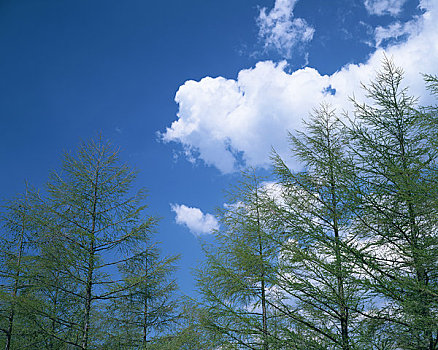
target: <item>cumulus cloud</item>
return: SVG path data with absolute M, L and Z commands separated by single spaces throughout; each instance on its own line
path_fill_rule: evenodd
M 370 14 L 382 16 L 380 15 L 386 15 L 397 16 L 401 12 L 403 7 L 407 0 L 365 0 L 364 3 L 366 9 Z
M 288 159 L 287 130 L 292 131 L 302 128 L 302 119 L 306 119 L 309 113 L 323 101 L 330 103 L 339 111 L 352 109 L 348 97 L 354 95 L 359 100 L 363 99 L 363 91 L 360 87 L 360 82 L 368 83 L 380 67 L 384 51 L 388 57 L 394 57 L 395 63 L 405 70 L 405 80 L 412 94 L 423 98 L 419 103 L 427 103 L 427 94 L 420 73 L 438 74 L 438 32 L 436 25 L 438 18 L 437 8 L 438 0 L 428 2 L 422 1 L 425 11 L 423 15 L 418 17 L 417 22 L 405 27 L 406 38 L 403 42 L 397 41 L 386 45 L 385 49 L 379 47 L 364 63 L 347 65 L 331 75 L 322 75 L 316 69 L 306 67 L 288 74 L 286 62 L 275 63 L 270 61 L 259 62 L 253 68 L 241 70 L 236 79 L 216 78 L 207 77 L 197 81 L 187 81 L 177 91 L 175 99 L 179 106 L 178 118 L 161 135 L 163 142 L 176 142 L 182 145 L 187 155 L 217 168 L 224 173 L 236 171 L 242 166 L 266 167 L 270 165 L 270 151 L 273 146 L 284 159 Z M 390 34 L 380 35 L 381 41 Z
M 177 224 L 183 225 L 187 227 L 195 236 L 206 234 L 210 234 L 214 230 L 218 229 L 219 225 L 217 220 L 213 215 L 206 213 L 205 215 L 199 208 L 189 207 L 185 205 L 172 204 L 171 209 L 176 215 L 175 219 Z
M 259 36 L 264 42 L 265 49 L 275 49 L 286 58 L 291 58 L 295 47 L 299 44 L 308 42 L 313 39 L 314 30 L 303 18 L 294 18 L 293 11 L 295 5 L 298 0 L 276 0 L 273 8 L 269 11 L 265 8 L 261 8 L 257 21 L 259 28 Z
M 285 62 L 277 64 L 269 61 L 258 63 L 254 69 L 241 70 L 237 80 L 207 77 L 198 82 L 189 81 L 179 88 L 175 98 L 179 106 L 178 118 L 163 135 L 163 141 L 177 141 L 183 144 L 186 149 L 208 164 L 213 165 L 225 173 L 238 169 L 238 160 L 240 155 L 246 164 L 251 164 L 265 166 L 269 164 L 269 154 L 273 138 L 278 138 L 284 141 L 287 135 L 287 129 L 293 130 L 300 125 L 300 119 L 292 117 L 298 114 L 301 118 L 307 115 L 309 105 L 313 104 L 316 95 L 323 95 L 322 91 L 328 84 L 327 77 L 321 77 L 316 70 L 309 68 L 297 71 L 291 75 L 284 72 Z

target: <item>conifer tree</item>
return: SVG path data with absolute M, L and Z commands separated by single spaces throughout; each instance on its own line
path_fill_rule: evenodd
M 4 342 L 4 348 L 7 350 L 30 344 L 35 334 L 30 326 L 31 322 L 23 307 L 26 299 L 31 300 L 29 275 L 29 271 L 34 259 L 32 248 L 33 244 L 32 240 L 33 232 L 31 209 L 28 192 L 26 189 L 25 194 L 18 197 L 5 203 L 3 207 L 4 211 L 2 218 L 3 230 L 3 237 L 0 244 L 0 328 Z
M 357 266 L 365 273 L 364 283 L 380 302 L 380 306 L 367 316 L 375 321 L 380 320 L 386 323 L 387 337 L 392 337 L 398 349 L 438 349 L 437 288 L 437 250 L 438 244 L 437 227 L 437 166 L 438 150 L 436 142 L 437 129 L 436 113 L 417 107 L 415 98 L 411 97 L 403 86 L 403 71 L 385 58 L 382 69 L 368 86 L 364 86 L 370 103 L 360 103 L 354 100 L 355 108 L 355 119 L 351 121 L 349 128 L 350 149 L 355 161 L 355 176 L 349 187 L 360 197 L 360 206 L 356 209 L 355 231 L 361 236 L 354 256 Z M 433 77 L 428 77 L 433 92 Z
M 274 169 L 282 190 L 283 205 L 273 206 L 273 211 L 285 224 L 284 240 L 276 273 L 277 279 L 276 284 L 283 296 L 276 308 L 283 315 L 291 320 L 289 328 L 296 331 L 292 344 L 301 349 L 322 349 L 329 348 L 347 350 L 353 349 L 355 342 L 353 329 L 358 326 L 358 315 L 356 310 L 361 309 L 366 297 L 364 291 L 360 289 L 354 278 L 355 272 L 351 263 L 346 257 L 345 250 L 355 240 L 350 234 L 349 228 L 353 201 L 346 187 L 350 167 L 344 153 L 347 140 L 333 109 L 325 104 L 311 116 L 311 121 L 305 123 L 307 129 L 294 135 L 290 134 L 291 152 L 305 169 L 293 173 L 279 155 L 274 153 Z
M 72 304 L 77 305 L 77 309 L 67 315 L 69 319 L 61 319 L 59 314 L 55 319 L 57 324 L 65 324 L 74 334 L 69 333 L 67 338 L 59 337 L 59 332 L 52 335 L 67 343 L 84 350 L 96 346 L 102 341 L 98 326 L 98 314 L 106 303 L 119 295 L 120 290 L 112 287 L 118 283 L 114 273 L 114 269 L 137 259 L 141 254 L 158 219 L 144 215 L 144 190 L 133 192 L 131 188 L 136 174 L 118 159 L 119 151 L 101 138 L 82 143 L 76 154 L 65 154 L 62 173 L 54 172 L 48 184 L 48 199 L 40 196 L 39 233 L 42 267 L 47 272 L 41 275 L 57 274 L 61 281 L 65 278 L 69 281 L 67 285 L 51 282 L 49 278 L 44 280 L 47 283 L 43 289 L 68 298 Z M 132 284 L 119 287 L 125 291 L 136 286 Z M 49 309 L 54 309 L 53 303 Z
M 263 204 L 263 199 L 266 195 L 261 182 L 254 174 L 244 173 L 244 179 L 240 184 L 231 194 L 230 198 L 231 202 L 220 214 L 222 228 L 215 233 L 218 245 L 214 248 L 206 249 L 206 260 L 205 267 L 197 272 L 199 290 L 203 297 L 205 312 L 209 314 L 204 325 L 209 331 L 218 334 L 223 340 L 223 347 L 228 346 L 233 349 L 241 348 L 266 350 L 271 349 L 271 321 L 272 313 L 269 307 L 271 280 L 271 264 L 276 255 L 274 241 L 267 237 L 271 228 Z

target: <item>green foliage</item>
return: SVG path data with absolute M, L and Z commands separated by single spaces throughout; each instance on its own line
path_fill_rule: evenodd
M 231 204 L 227 205 L 220 213 L 221 224 L 224 228 L 216 233 L 217 246 L 205 247 L 206 257 L 205 267 L 197 271 L 198 285 L 204 299 L 205 312 L 209 315 L 205 327 L 214 334 L 220 334 L 223 339 L 223 344 L 234 344 L 235 348 L 247 347 L 253 349 L 268 349 L 270 341 L 270 328 L 274 327 L 276 322 L 272 321 L 275 317 L 269 306 L 275 296 L 270 290 L 272 283 L 273 274 L 272 265 L 277 257 L 276 242 L 269 237 L 275 232 L 269 218 L 269 214 L 262 205 L 263 199 L 268 196 L 260 180 L 253 174 L 245 172 L 243 182 L 230 193 Z
M 116 293 L 107 307 L 107 314 L 111 316 L 106 325 L 112 329 L 110 339 L 116 339 L 120 349 L 145 348 L 150 349 L 149 343 L 158 335 L 162 336 L 175 325 L 178 317 L 177 302 L 174 296 L 177 286 L 176 281 L 171 277 L 175 269 L 175 263 L 178 257 L 172 257 L 160 258 L 160 252 L 155 244 L 136 254 L 134 259 L 127 260 L 118 267 L 122 276 L 122 281 L 113 287 Z
M 32 222 L 32 211 L 29 197 L 30 193 L 26 190 L 25 194 L 7 202 L 3 206 L 4 212 L 2 218 L 4 234 L 0 244 L 0 329 L 2 332 L 5 350 L 21 347 L 28 346 L 35 341 L 36 331 L 26 328 L 26 323 L 32 323 L 32 318 L 27 312 L 27 306 L 34 304 L 32 292 L 32 266 L 35 261 L 35 256 L 33 252 L 34 243 L 33 238 L 34 232 L 34 226 Z
M 127 326 L 123 322 L 136 318 L 138 300 L 146 294 L 152 308 L 147 315 L 154 321 L 146 326 L 158 331 L 170 325 L 173 317 L 175 304 L 172 293 L 177 287 L 171 276 L 174 270 L 175 257 L 160 259 L 158 250 L 151 242 L 151 236 L 157 224 L 156 218 L 145 215 L 145 191 L 132 192 L 132 185 L 136 174 L 118 159 L 118 150 L 100 138 L 82 144 L 76 154 L 65 153 L 62 171 L 52 173 L 47 189 L 48 195 L 44 196 L 37 192 L 29 195 L 31 202 L 27 207 L 26 215 L 18 215 L 22 222 L 10 219 L 17 217 L 17 209 L 12 206 L 7 207 L 9 235 L 11 241 L 22 245 L 6 258 L 7 247 L 1 251 L 6 252 L 2 265 L 9 274 L 2 277 L 9 282 L 9 299 L 3 296 L 2 303 L 8 304 L 5 313 L 24 311 L 17 324 L 23 324 L 31 332 L 38 333 L 38 337 L 32 339 L 34 348 L 58 349 L 69 348 L 91 349 L 102 348 L 108 339 L 119 338 L 120 329 L 108 326 L 108 321 L 123 313 L 124 319 L 118 325 Z M 21 272 L 27 240 L 31 241 L 32 268 L 26 268 L 28 275 L 24 276 Z M 138 348 L 143 339 L 136 329 L 132 329 L 133 344 L 123 348 Z M 13 300 L 24 294 L 24 281 L 30 296 L 18 304 Z M 144 272 L 143 267 L 149 256 L 150 272 Z M 17 338 L 25 339 L 17 333 Z
M 350 149 L 355 159 L 355 174 L 349 188 L 361 197 L 355 212 L 357 219 L 352 228 L 360 235 L 361 242 L 355 255 L 356 265 L 363 270 L 365 276 L 363 282 L 375 296 L 381 300 L 381 304 L 373 313 L 375 319 L 387 320 L 398 347 L 405 349 L 435 349 L 438 335 L 436 287 L 438 242 L 437 229 L 437 173 L 436 122 L 431 122 L 437 117 L 425 109 L 416 108 L 415 99 L 407 94 L 407 89 L 402 87 L 402 71 L 389 60 L 384 60 L 383 69 L 366 89 L 369 98 L 374 102 L 373 106 L 354 102 L 356 108 L 355 120 L 351 121 L 349 129 Z
M 322 105 L 306 124 L 306 132 L 290 136 L 292 154 L 300 161 L 305 170 L 293 173 L 276 153 L 273 157 L 275 173 L 282 188 L 282 204 L 273 207 L 273 212 L 284 220 L 286 238 L 281 248 L 281 257 L 277 270 L 277 284 L 283 295 L 279 307 L 282 314 L 298 325 L 302 337 L 309 339 L 317 339 L 317 344 L 309 344 L 307 339 L 307 348 L 317 348 L 323 344 L 325 348 L 342 349 L 354 349 L 359 316 L 356 310 L 362 310 L 367 298 L 366 292 L 355 283 L 356 274 L 353 265 L 346 256 L 345 252 L 355 239 L 349 229 L 352 213 L 352 207 L 355 201 L 347 189 L 347 180 L 350 176 L 350 160 L 345 156 L 346 134 L 342 125 L 332 109 L 326 105 Z

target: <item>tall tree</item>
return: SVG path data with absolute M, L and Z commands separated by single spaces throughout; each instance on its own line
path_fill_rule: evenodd
M 436 113 L 429 113 L 416 107 L 416 101 L 402 85 L 403 71 L 386 58 L 382 69 L 371 84 L 364 86 L 371 104 L 355 102 L 355 118 L 349 126 L 350 150 L 355 160 L 355 178 L 350 184 L 351 189 L 360 195 L 361 203 L 357 210 L 355 226 L 361 238 L 355 257 L 358 266 L 368 276 L 364 281 L 380 301 L 380 307 L 367 315 L 388 322 L 390 331 L 399 349 L 438 349 L 437 284 L 438 229 L 437 220 L 437 168 L 438 150 L 436 142 Z M 433 78 L 429 77 L 431 82 L 433 87 Z
M 329 348 L 347 350 L 354 348 L 354 335 L 351 331 L 359 324 L 357 311 L 365 301 L 365 295 L 356 282 L 353 266 L 346 257 L 345 250 L 355 239 L 350 233 L 351 207 L 354 202 L 346 188 L 350 168 L 345 153 L 345 146 L 347 142 L 343 128 L 334 111 L 327 105 L 322 105 L 311 117 L 310 121 L 305 123 L 307 132 L 298 132 L 294 135 L 290 134 L 291 152 L 305 169 L 294 173 L 277 153 L 273 155 L 274 169 L 283 192 L 281 205 L 274 204 L 272 211 L 285 223 L 284 240 L 276 273 L 276 285 L 284 296 L 276 307 L 280 313 L 291 320 L 297 332 L 294 342 L 298 348 L 318 349 Z
M 270 277 L 272 272 L 270 268 L 271 260 L 276 258 L 275 247 L 267 236 L 271 228 L 268 224 L 267 217 L 262 205 L 265 194 L 261 181 L 252 173 L 244 173 L 244 179 L 240 184 L 231 194 L 230 199 L 232 203 L 225 208 L 220 214 L 222 228 L 215 233 L 217 240 L 217 246 L 206 250 L 206 262 L 205 267 L 197 272 L 199 290 L 204 299 L 206 311 L 210 316 L 205 325 L 211 332 L 221 335 L 225 343 L 232 344 L 237 348 L 270 350 L 270 322 L 271 314 L 267 300 L 271 298 L 269 290 L 271 286 Z
M 61 173 L 54 172 L 48 184 L 48 199 L 40 197 L 39 235 L 41 255 L 44 262 L 41 266 L 60 277 L 62 282 L 63 277 L 72 282 L 66 285 L 47 281 L 51 294 L 69 296 L 70 301 L 79 306 L 78 312 L 69 315 L 73 318 L 64 321 L 57 317 L 55 322 L 69 324 L 76 330 L 76 334 L 69 334 L 69 338 L 62 340 L 81 349 L 88 349 L 97 345 L 101 341 L 96 337 L 99 333 L 94 327 L 97 320 L 97 313 L 106 302 L 117 297 L 119 290 L 112 287 L 117 283 L 114 271 L 119 267 L 139 257 L 158 219 L 144 215 L 144 190 L 133 192 L 131 188 L 136 174 L 118 159 L 119 150 L 101 138 L 83 143 L 76 154 L 65 154 Z M 134 284 L 120 286 L 125 290 L 136 287 Z
M 2 218 L 4 234 L 0 243 L 0 313 L 1 317 L 0 328 L 4 337 L 4 348 L 7 350 L 14 348 L 28 346 L 35 338 L 34 330 L 31 326 L 31 319 L 23 306 L 30 303 L 33 298 L 30 292 L 30 270 L 35 258 L 34 253 L 33 244 L 34 226 L 32 222 L 32 210 L 27 189 L 25 194 L 18 197 L 5 203 L 3 207 L 4 211 Z

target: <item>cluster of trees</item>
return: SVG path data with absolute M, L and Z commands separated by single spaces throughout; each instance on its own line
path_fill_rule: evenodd
M 162 257 L 152 238 L 157 222 L 157 218 L 145 215 L 145 190 L 133 192 L 131 186 L 136 174 L 118 159 L 118 150 L 100 138 L 82 144 L 77 153 L 64 155 L 62 172 L 53 172 L 47 186 L 47 195 L 43 196 L 37 191 L 27 188 L 24 194 L 6 203 L 4 207 L 2 220 L 3 230 L 0 251 L 0 318 L 1 344 L 4 349 L 139 349 L 145 348 L 170 327 L 177 316 L 176 284 L 173 275 L 177 256 Z
M 368 104 L 353 100 L 354 116 L 338 116 L 330 106 L 322 105 L 306 123 L 306 131 L 290 134 L 291 153 L 302 165 L 302 171 L 292 171 L 285 160 L 274 152 L 272 157 L 275 181 L 259 178 L 254 171 L 245 172 L 240 183 L 230 191 L 229 203 L 219 213 L 221 224 L 214 243 L 204 245 L 205 263 L 195 272 L 200 300 L 183 302 L 175 297 L 177 287 L 173 277 L 177 256 L 162 257 L 152 238 L 158 219 L 144 215 L 144 192 L 133 193 L 130 185 L 136 175 L 117 159 L 117 150 L 101 140 L 83 144 L 76 155 L 66 155 L 62 173 L 52 173 L 46 196 L 29 189 L 21 196 L 7 203 L 3 218 L 5 232 L 0 251 L 0 343 L 7 349 L 166 349 L 208 350 L 245 349 L 259 350 L 308 349 L 359 350 L 438 349 L 438 126 L 437 107 L 420 107 L 402 86 L 402 71 L 385 59 L 382 69 L 366 89 Z M 430 93 L 438 94 L 438 78 L 425 76 Z
M 277 153 L 273 152 L 274 182 L 264 181 L 251 172 L 245 174 L 243 182 L 232 192 L 232 202 L 221 213 L 222 229 L 216 234 L 219 243 L 206 248 L 206 264 L 197 274 L 205 316 L 199 319 L 200 324 L 220 341 L 217 349 L 279 350 L 284 349 L 396 350 L 401 349 L 431 350 L 438 349 L 438 140 L 437 108 L 420 107 L 402 86 L 402 71 L 386 59 L 382 69 L 366 89 L 368 104 L 354 101 L 354 119 L 345 114 L 339 119 L 331 107 L 323 104 L 307 122 L 305 133 L 290 134 L 291 153 L 304 169 L 295 173 Z M 431 93 L 438 93 L 438 82 L 435 77 L 425 76 Z

